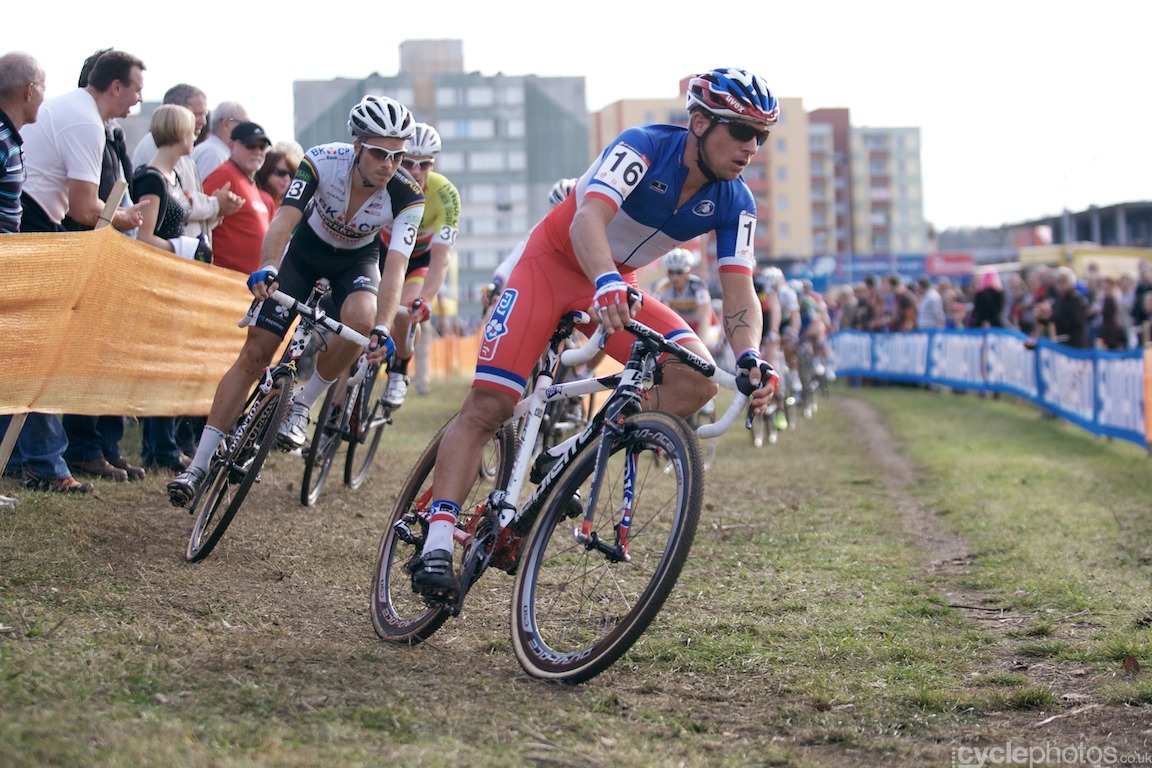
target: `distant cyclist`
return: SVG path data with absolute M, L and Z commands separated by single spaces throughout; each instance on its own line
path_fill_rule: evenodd
M 412 136 L 414 121 L 407 108 L 388 97 L 365 96 L 350 112 L 348 126 L 354 142 L 319 145 L 308 150 L 262 243 L 261 267 L 250 275 L 247 283 L 255 298 L 265 300 L 237 360 L 221 380 L 192 464 L 166 486 L 173 504 L 183 505 L 194 497 L 207 472 L 212 456 L 240 415 L 247 395 L 262 370 L 269 364 L 294 318 L 279 303 L 267 300 L 273 290 L 280 289 L 293 297 L 304 298 L 321 276 L 329 279 L 342 323 L 371 338 L 371 359 L 385 360 L 395 349 L 387 329 L 398 309 L 405 264 L 424 211 L 424 198 L 418 185 L 399 170 L 407 139 Z M 318 356 L 314 375 L 294 397 L 292 407 L 277 437 L 281 444 L 291 448 L 304 445 L 310 408 L 362 351 L 343 338 L 333 337 L 326 352 Z M 387 225 L 406 234 L 396 239 L 383 281 L 380 274 L 379 231 Z
M 779 343 L 789 374 L 789 385 L 793 391 L 799 391 L 801 386 L 798 376 L 797 347 L 803 321 L 799 297 L 796 290 L 789 284 L 781 270 L 775 267 L 770 267 L 765 270 L 767 282 L 775 293 L 779 307 L 779 325 L 776 330 L 779 335 Z
M 449 268 L 452 247 L 457 237 L 460 217 L 460 197 L 457 189 L 448 178 L 433 170 L 442 146 L 440 135 L 430 124 L 416 123 L 414 133 L 407 143 L 403 168 L 414 179 L 424 192 L 425 208 L 416 242 L 409 259 L 400 303 L 409 308 L 409 313 L 398 315 L 392 331 L 397 345 L 396 353 L 388 367 L 388 382 L 382 400 L 393 409 L 399 408 L 405 400 L 409 382 L 408 368 L 415 350 L 408 340 L 409 324 L 417 323 L 416 334 L 421 333 L 420 325 L 430 319 L 430 313 Z M 390 243 L 391 231 L 387 227 L 382 234 L 385 245 Z M 423 359 L 419 364 L 426 366 L 429 362 Z
M 674 248 L 661 258 L 667 276 L 653 288 L 651 295 L 677 312 L 701 341 L 711 350 L 715 348 L 714 327 L 714 313 L 707 283 L 691 271 L 696 266 L 697 260 L 693 252 L 683 248 Z M 714 410 L 715 400 L 711 399 L 701 409 L 708 414 Z
M 610 144 L 583 175 L 570 195 L 537 225 L 482 331 L 474 383 L 459 412 L 445 431 L 435 463 L 430 523 L 420 559 L 412 564 L 413 591 L 442 600 L 459 590 L 452 567 L 453 534 L 460 503 L 475 481 L 483 449 L 524 392 L 529 374 L 562 316 L 573 310 L 586 310 L 610 334 L 604 350 L 616 360 L 626 359 L 634 337 L 621 332 L 634 317 L 707 360 L 711 353 L 676 312 L 650 296 L 638 303 L 635 271 L 699 235 L 713 232 L 723 301 L 724 329 L 739 363 L 755 387 L 751 403 L 761 413 L 767 406 L 776 382 L 775 372 L 760 356 L 759 305 L 752 282 L 756 209 L 754 197 L 741 176 L 778 121 L 778 103 L 760 79 L 740 69 L 718 69 L 690 79 L 687 91 L 688 126 L 648 125 L 627 129 Z M 650 391 L 645 406 L 688 417 L 716 394 L 718 385 L 682 364 L 663 365 L 661 382 Z
M 666 272 L 666 278 L 657 283 L 652 292 L 654 297 L 674 310 L 684 319 L 700 339 L 708 343 L 713 325 L 713 312 L 710 293 L 706 282 L 691 271 L 696 265 L 696 256 L 690 251 L 683 248 L 674 248 L 661 259 Z
M 801 327 L 800 338 L 811 345 L 814 361 L 814 371 L 817 376 L 826 376 L 833 381 L 835 377 L 830 364 L 830 348 L 828 337 L 831 321 L 829 310 L 823 296 L 815 290 L 811 279 L 795 280 L 792 287 L 797 291 L 800 307 Z

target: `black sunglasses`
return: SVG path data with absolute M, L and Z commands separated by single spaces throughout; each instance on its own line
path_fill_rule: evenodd
M 280 168 L 276 168 L 271 171 L 271 175 L 278 177 L 288 177 L 293 175 L 292 171 L 288 169 Z
M 759 130 L 747 123 L 741 121 L 718 117 L 712 117 L 713 122 L 720 123 L 726 125 L 730 136 L 734 139 L 740 142 L 747 142 L 748 140 L 755 139 L 757 146 L 762 147 L 766 141 L 769 135 L 769 129 Z

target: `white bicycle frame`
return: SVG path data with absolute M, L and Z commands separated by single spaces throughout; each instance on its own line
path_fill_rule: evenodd
M 535 447 L 546 405 L 553 401 L 616 389 L 621 384 L 651 385 L 652 372 L 626 369 L 604 377 L 594 377 L 553 384 L 553 368 L 542 367 L 536 378 L 532 393 L 519 401 L 506 424 L 511 424 L 523 419 L 519 435 L 519 444 L 507 488 L 493 494 L 493 507 L 500 510 L 500 527 L 506 527 L 518 519 L 523 511 L 542 501 L 543 493 L 576 452 L 588 441 L 598 439 L 594 420 L 590 420 L 582 432 L 563 441 L 548 452 L 558 457 L 563 456 L 542 480 L 523 504 L 519 502 L 525 486 L 529 467 L 536 456 Z M 726 431 L 743 416 L 749 396 L 739 392 L 736 376 L 713 365 L 685 350 L 689 356 L 711 370 L 710 378 L 736 394 L 733 401 L 722 417 L 713 423 L 700 426 L 696 431 L 698 436 L 707 439 L 717 437 Z M 589 361 L 602 349 L 605 335 L 602 328 L 598 328 L 582 347 L 561 351 L 559 361 L 573 368 Z M 654 333 L 641 323 L 632 320 L 631 327 Z M 592 321 L 586 313 L 575 322 L 581 324 Z

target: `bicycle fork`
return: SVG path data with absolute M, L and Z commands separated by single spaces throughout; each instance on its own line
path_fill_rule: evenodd
M 573 531 L 574 538 L 589 550 L 595 549 L 612 562 L 631 562 L 628 552 L 629 537 L 637 472 L 637 453 L 629 446 L 625 446 L 624 484 L 619 520 L 614 526 L 617 541 L 611 542 L 601 538 L 593 528 L 593 522 L 613 445 L 624 435 L 624 417 L 626 401 L 622 402 L 618 412 L 605 419 L 596 457 L 592 483 L 586 503 L 584 518 L 581 527 Z

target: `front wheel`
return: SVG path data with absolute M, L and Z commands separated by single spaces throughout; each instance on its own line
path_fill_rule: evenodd
M 259 475 L 260 470 L 276 440 L 276 433 L 291 404 L 292 376 L 285 372 L 274 377 L 270 391 L 262 396 L 256 396 L 250 408 L 242 415 L 240 424 L 224 444 L 230 447 L 214 456 L 202 485 L 198 503 L 192 510 L 196 517 L 186 551 L 186 560 L 195 562 L 207 557 L 222 537 Z
M 623 433 L 613 441 L 606 466 L 596 473 L 597 442 L 590 443 L 577 455 L 549 495 L 522 552 L 512 600 L 512 642 L 517 659 L 530 677 L 572 683 L 587 681 L 607 668 L 631 647 L 656 616 L 674 586 L 694 540 L 703 496 L 703 469 L 697 439 L 680 418 L 663 412 L 643 412 L 626 418 Z M 599 490 L 591 523 L 583 529 L 585 509 L 592 499 L 593 481 L 599 476 Z M 622 558 L 621 510 L 630 508 L 626 556 Z M 641 460 L 645 454 L 659 454 L 659 461 Z
M 372 622 L 377 635 L 382 639 L 399 642 L 418 642 L 431 636 L 450 615 L 450 608 L 442 605 L 427 605 L 421 597 L 413 592 L 408 566 L 421 554 L 426 533 L 429 508 L 434 498 L 432 480 L 437 454 L 448 425 L 445 425 L 426 447 L 407 478 L 381 538 L 376 565 L 372 596 Z M 461 506 L 462 511 L 458 525 L 462 528 L 476 527 L 478 513 L 485 511 L 487 498 L 494 488 L 506 488 L 512 468 L 515 438 L 511 428 L 505 427 L 486 445 L 475 483 Z

